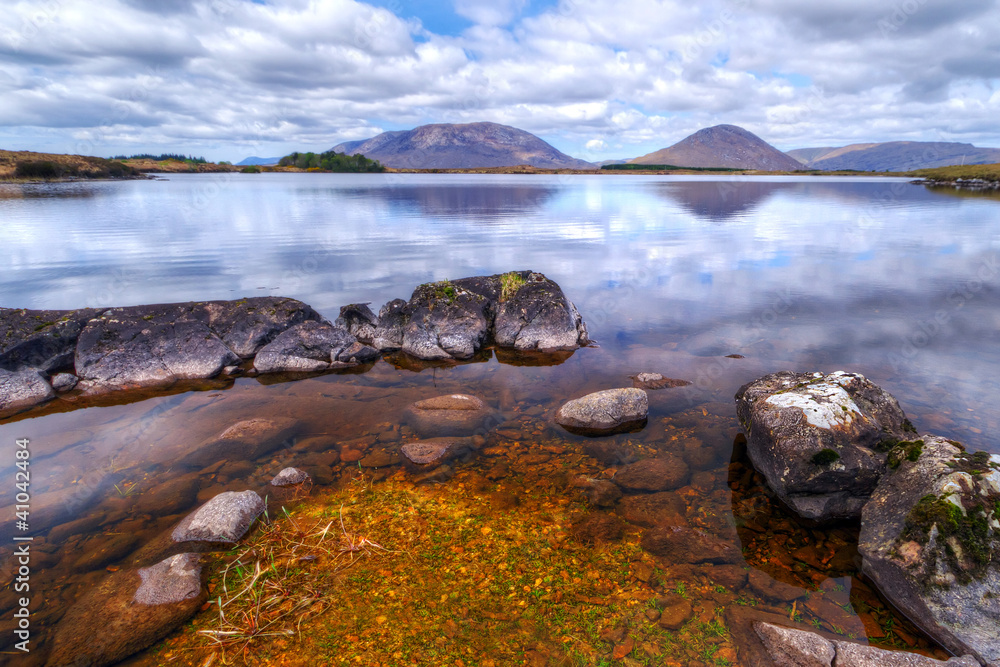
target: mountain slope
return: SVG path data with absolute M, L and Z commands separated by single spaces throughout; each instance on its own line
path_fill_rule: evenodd
M 797 149 L 787 153 L 803 162 L 808 169 L 829 170 L 849 169 L 864 171 L 901 171 L 957 165 L 990 164 L 1000 162 L 1000 148 L 980 148 L 968 143 L 948 142 L 887 142 L 870 144 L 856 144 L 834 149 Z
M 755 135 L 739 127 L 731 125 L 719 125 L 703 129 L 669 147 L 629 161 L 635 164 L 664 164 L 682 167 L 724 167 L 773 171 L 803 169 L 800 162 L 778 150 Z
M 593 164 L 567 156 L 533 134 L 513 127 L 487 122 L 464 124 L 436 124 L 420 126 L 412 130 L 387 132 L 362 142 L 344 142 L 332 148 L 336 152 L 360 153 L 389 167 L 421 169 L 453 169 L 512 166 L 527 164 L 541 168 L 595 169 Z
M 259 166 L 263 165 L 265 166 L 276 165 L 279 161 L 281 157 L 265 158 L 254 156 L 250 156 L 235 164 L 235 166 Z

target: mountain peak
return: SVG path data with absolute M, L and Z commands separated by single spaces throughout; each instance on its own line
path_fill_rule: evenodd
M 699 130 L 672 146 L 632 160 L 636 164 L 665 164 L 683 167 L 719 167 L 773 171 L 781 171 L 802 169 L 801 163 L 785 154 L 742 127 L 726 124 L 722 124 Z
M 422 125 L 408 131 L 386 132 L 365 141 L 344 142 L 331 149 L 338 152 L 360 153 L 389 167 L 419 169 L 455 169 L 515 166 L 525 164 L 541 168 L 595 169 L 592 164 L 566 155 L 531 133 L 509 126 L 486 121 L 460 124 L 445 123 Z

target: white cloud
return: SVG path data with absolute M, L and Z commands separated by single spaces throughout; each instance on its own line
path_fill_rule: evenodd
M 805 5 L 796 0 L 712 1 L 649 0 L 639 14 L 612 0 L 568 0 L 537 15 L 522 18 L 525 0 L 455 0 L 455 11 L 476 24 L 458 36 L 432 35 L 417 22 L 355 0 L 276 0 L 263 5 L 245 0 L 180 0 L 163 4 L 142 0 L 106 0 L 98 13 L 85 0 L 62 0 L 58 3 L 8 2 L 0 39 L 0 146 L 108 154 L 169 148 L 235 160 L 245 155 L 329 147 L 343 140 L 370 137 L 385 127 L 406 127 L 428 122 L 498 121 L 538 133 L 562 150 L 596 159 L 639 155 L 663 147 L 706 125 L 726 122 L 744 126 L 783 148 L 897 139 L 966 141 L 999 146 L 1000 10 L 996 1 L 972 0 L 944 11 L 929 2 L 908 13 L 892 0 L 850 0 Z

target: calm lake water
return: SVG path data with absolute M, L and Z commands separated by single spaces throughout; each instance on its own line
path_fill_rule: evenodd
M 690 523 L 741 545 L 749 564 L 780 580 L 812 589 L 834 580 L 881 623 L 891 616 L 863 585 L 850 558 L 852 532 L 818 532 L 797 527 L 761 496 L 742 463 L 730 463 L 738 431 L 732 394 L 745 382 L 777 370 L 861 372 L 896 396 L 916 427 L 998 453 L 1000 350 L 1000 201 L 883 178 L 761 178 L 586 176 L 238 174 L 221 176 L 175 175 L 153 181 L 0 186 L 0 240 L 7 258 L 0 276 L 0 306 L 55 309 L 280 295 L 302 299 L 332 320 L 347 302 L 372 302 L 373 310 L 424 282 L 528 268 L 547 274 L 575 301 L 599 347 L 583 349 L 556 366 L 511 366 L 497 360 L 419 371 L 380 362 L 365 375 L 330 375 L 278 385 L 242 378 L 200 391 L 179 391 L 121 404 L 80 408 L 65 400 L 0 422 L 0 442 L 32 438 L 32 493 L 53 498 L 74 489 L 75 515 L 37 540 L 36 584 L 44 593 L 36 628 L 53 629 L 71 603 L 112 568 L 127 566 L 141 547 L 219 491 L 258 488 L 285 465 L 323 467 L 329 484 L 352 469 L 326 452 L 353 448 L 391 452 L 412 435 L 398 427 L 403 409 L 417 399 L 457 391 L 479 395 L 510 419 L 505 431 L 576 457 L 550 466 L 588 474 L 653 451 L 681 451 L 695 473 L 678 495 Z M 643 432 L 594 441 L 571 436 L 550 424 L 560 403 L 589 391 L 631 384 L 627 376 L 648 370 L 693 382 L 689 387 L 650 392 L 650 423 Z M 197 470 L 177 469 L 174 460 L 235 421 L 270 414 L 294 418 L 303 426 L 296 442 L 257 461 L 224 460 Z M 807 610 L 816 620 L 864 637 L 872 628 L 857 617 L 830 619 L 828 607 Z M 805 546 L 830 556 L 796 561 L 787 554 Z M 547 467 L 534 465 L 524 479 L 545 477 Z M 788 552 L 772 554 L 778 529 Z M 13 456 L 0 469 L 12 480 Z M 14 602 L 0 594 L 3 616 Z M 8 489 L 0 505 L 14 504 Z

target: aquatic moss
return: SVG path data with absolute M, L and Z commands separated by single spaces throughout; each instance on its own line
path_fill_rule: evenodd
M 810 460 L 813 464 L 820 466 L 830 465 L 841 458 L 838 452 L 832 449 L 826 448 L 816 453 Z
M 522 286 L 526 284 L 526 280 L 517 272 L 509 272 L 501 275 L 500 280 L 501 289 L 500 300 L 502 302 L 506 301 L 513 297 Z

